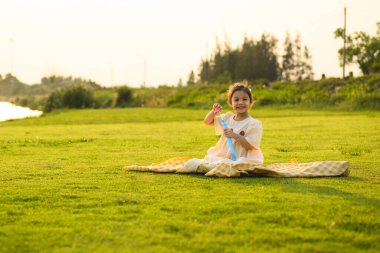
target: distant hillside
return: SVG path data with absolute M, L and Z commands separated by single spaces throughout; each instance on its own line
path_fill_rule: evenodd
M 99 89 L 102 87 L 94 82 L 86 80 L 79 78 L 56 76 L 55 75 L 51 76 L 42 78 L 40 84 L 36 84 L 30 85 L 23 83 L 14 76 L 7 74 L 3 79 L 0 75 L 0 97 L 12 97 L 16 96 L 39 95 L 47 95 L 56 90 L 60 88 L 66 88 L 71 86 L 75 84 L 83 84 L 94 89 Z
M 0 74 L 0 96 L 3 97 L 13 96 L 22 93 L 29 88 L 28 85 L 21 82 L 15 77 L 10 74 L 7 74 L 4 79 Z

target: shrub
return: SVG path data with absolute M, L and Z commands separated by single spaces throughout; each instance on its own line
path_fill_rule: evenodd
M 57 91 L 53 91 L 48 97 L 45 104 L 44 109 L 45 112 L 49 112 L 55 109 L 63 108 L 62 91 L 60 90 L 55 90 Z
M 55 109 L 68 108 L 92 108 L 94 105 L 94 98 L 93 93 L 91 89 L 84 86 L 84 85 L 79 84 L 67 88 L 59 89 L 53 92 L 49 95 L 44 107 L 44 111 L 47 112 L 51 111 Z
M 116 91 L 117 95 L 116 93 L 115 107 L 127 107 L 129 104 L 129 106 L 133 104 L 133 93 L 131 89 L 127 86 L 121 86 L 123 87 L 118 87 Z
M 82 85 L 75 85 L 71 87 L 64 90 L 62 98 L 62 103 L 65 108 L 90 108 L 92 107 L 94 103 L 94 99 L 93 95 L 92 90 L 89 89 Z

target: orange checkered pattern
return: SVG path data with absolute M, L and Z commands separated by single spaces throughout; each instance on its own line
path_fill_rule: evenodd
M 169 173 L 178 172 L 176 171 L 183 167 L 188 158 L 182 157 L 174 157 L 159 163 L 154 164 L 147 166 L 137 166 L 139 165 L 126 166 L 125 169 L 131 171 L 147 171 L 154 172 Z
M 167 173 L 172 173 L 176 172 L 181 173 L 198 173 L 205 174 L 205 176 L 226 177 L 258 176 L 281 177 L 310 177 L 333 176 L 348 176 L 350 171 L 348 162 L 344 161 L 327 161 L 303 163 L 294 162 L 288 163 L 279 163 L 270 165 L 265 167 L 261 164 L 257 164 L 244 162 L 228 162 L 224 161 L 215 163 L 207 163 L 200 159 L 193 159 L 189 160 L 184 157 L 175 157 L 165 161 L 147 166 L 140 166 L 136 165 L 124 167 L 127 171 L 145 171 Z
M 265 169 L 271 176 L 278 177 L 310 177 L 333 176 L 342 176 L 340 175 L 348 176 L 350 171 L 349 168 L 349 163 L 345 161 L 319 161 L 321 162 L 298 163 L 299 162 L 291 163 L 281 163 L 269 165 Z
M 245 163 L 230 163 L 222 162 L 216 164 L 215 167 L 205 174 L 206 176 L 227 177 L 237 177 L 253 175 L 255 169 L 260 169 L 264 168 L 261 164 Z

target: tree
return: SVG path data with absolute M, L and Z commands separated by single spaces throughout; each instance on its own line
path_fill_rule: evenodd
M 276 50 L 277 46 L 277 40 L 272 36 L 265 34 L 263 34 L 260 41 L 256 42 L 255 45 L 254 55 L 255 69 L 254 79 L 264 79 L 269 81 L 273 81 L 278 79 L 279 75 L 279 66 L 277 58 Z
M 289 81 L 293 79 L 295 66 L 295 58 L 294 60 L 295 55 L 293 43 L 291 40 L 289 33 L 287 33 L 284 44 L 284 54 L 282 55 L 281 74 L 281 79 L 287 81 Z
M 92 107 L 94 102 L 94 98 L 92 90 L 87 87 L 86 85 L 82 84 L 77 84 L 65 89 L 62 96 L 62 103 L 63 107 L 68 108 L 90 108 Z
M 44 106 L 44 111 L 47 112 L 51 111 L 55 109 L 66 108 L 90 108 L 94 106 L 95 101 L 92 90 L 83 84 L 76 84 L 70 87 L 63 88 L 53 91 L 49 96 Z
M 306 79 L 311 80 L 313 79 L 314 75 L 312 67 L 312 57 L 310 52 L 307 46 L 305 46 L 304 49 L 304 63 L 303 67 L 304 71 L 302 78 L 302 79 Z
M 189 77 L 187 83 L 189 85 L 195 84 L 195 75 L 193 70 L 192 69 L 189 75 Z
M 209 77 L 210 81 L 217 81 L 215 80 L 219 78 L 219 76 L 224 74 L 225 70 L 227 70 L 225 64 L 224 53 L 222 50 L 222 48 L 218 41 L 218 38 L 216 38 L 215 52 L 213 58 L 211 62 L 210 67 Z
M 255 66 L 254 64 L 255 44 L 254 40 L 253 38 L 249 39 L 249 38 L 245 36 L 244 39 L 243 44 L 241 48 L 238 53 L 238 60 L 236 64 L 236 71 L 235 69 L 237 79 L 241 80 L 245 79 L 252 80 L 254 79 L 254 74 L 253 74 Z
M 304 71 L 303 64 L 304 66 L 302 50 L 301 37 L 298 33 L 294 41 L 294 79 L 297 80 L 302 80 L 302 76 L 304 75 Z
M 236 72 L 235 67 L 236 69 L 236 64 L 238 60 L 238 49 L 232 49 L 230 40 L 229 39 L 227 35 L 225 34 L 224 38 L 224 42 L 223 63 L 223 73 L 219 73 L 225 81 L 225 83 L 229 83 L 237 79 L 235 74 Z
M 287 81 L 296 80 L 313 79 L 312 59 L 311 54 L 307 46 L 302 47 L 301 37 L 298 33 L 294 41 L 292 41 L 288 32 L 284 44 L 284 53 L 282 57 L 281 75 L 283 80 Z
M 116 107 L 126 107 L 127 105 L 131 105 L 133 98 L 133 94 L 131 89 L 127 86 L 122 86 L 117 88 L 117 94 L 115 104 Z
M 46 102 L 45 103 L 44 108 L 44 112 L 49 112 L 55 109 L 62 108 L 63 108 L 63 104 L 62 100 L 63 92 L 60 90 L 55 90 L 49 95 Z
M 367 75 L 371 73 L 380 73 L 380 33 L 375 36 L 371 36 L 363 32 L 355 32 L 354 34 L 346 36 L 346 60 L 347 64 L 357 63 L 363 74 Z M 344 31 L 342 28 L 338 28 L 335 32 L 335 38 L 344 38 Z M 343 57 L 343 47 L 338 52 L 340 59 L 344 58 Z
M 199 69 L 199 78 L 201 82 L 206 83 L 210 82 L 210 78 L 211 66 L 210 62 L 208 60 L 204 60 L 202 59 Z

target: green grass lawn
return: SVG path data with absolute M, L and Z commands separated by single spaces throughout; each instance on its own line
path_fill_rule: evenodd
M 270 109 L 253 110 L 251 114 L 262 121 L 264 129 L 262 144 L 266 165 L 296 159 L 301 162 L 328 160 L 347 160 L 352 164 L 350 177 L 326 178 L 239 178 L 235 179 L 209 178 L 201 175 L 161 174 L 123 171 L 123 166 L 135 164 L 145 165 L 175 156 L 203 157 L 207 149 L 218 141 L 213 128 L 201 123 L 206 111 L 167 109 L 115 109 L 111 110 L 83 110 L 55 112 L 39 118 L 12 121 L 0 123 L 0 252 L 372 252 L 380 252 L 380 112 L 347 112 Z

